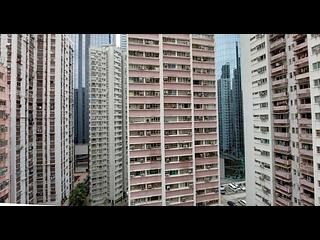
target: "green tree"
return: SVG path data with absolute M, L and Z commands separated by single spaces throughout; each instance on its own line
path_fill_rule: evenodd
M 70 205 L 73 206 L 83 206 L 85 205 L 88 194 L 88 187 L 86 183 L 79 183 L 72 191 L 70 195 Z

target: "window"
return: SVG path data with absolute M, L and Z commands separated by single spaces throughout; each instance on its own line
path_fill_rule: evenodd
M 313 70 L 318 70 L 320 67 L 320 62 L 315 62 L 317 63 L 313 63 L 313 64 L 312 67 L 313 65 Z
M 314 82 L 314 86 L 320 86 L 320 79 L 315 79 Z

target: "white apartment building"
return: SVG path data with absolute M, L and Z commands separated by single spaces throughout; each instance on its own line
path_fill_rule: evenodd
M 319 205 L 319 160 L 320 146 L 319 141 L 320 133 L 317 129 L 320 118 L 319 106 L 320 98 L 319 86 L 320 82 L 320 50 L 319 34 L 250 34 L 241 36 L 243 67 L 242 72 L 244 99 L 246 162 L 247 199 L 247 205 L 274 205 L 278 206 Z
M 123 180 L 124 176 L 123 169 L 123 129 L 122 80 L 122 59 L 121 50 L 113 45 L 107 45 L 100 48 L 90 48 L 90 71 L 89 94 L 89 158 L 90 180 L 90 200 L 92 205 L 116 205 L 123 197 Z
M 72 188 L 73 180 L 73 165 L 74 157 L 73 134 L 73 51 L 71 41 L 66 35 L 56 34 L 0 34 L 0 56 L 4 59 L 8 74 L 8 81 L 10 85 L 11 113 L 11 138 L 11 182 L 10 186 L 11 194 L 11 202 L 25 204 L 40 204 L 60 205 L 65 204 Z

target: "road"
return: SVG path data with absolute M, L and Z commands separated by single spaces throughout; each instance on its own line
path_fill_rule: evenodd
M 221 202 L 222 206 L 230 206 L 226 203 L 229 201 L 232 201 L 236 203 L 236 206 L 241 206 L 237 201 L 241 200 L 245 200 L 246 198 L 246 192 L 244 191 L 239 192 L 235 192 L 226 184 L 222 184 L 222 186 L 224 186 L 226 190 L 226 192 L 225 194 L 221 194 Z

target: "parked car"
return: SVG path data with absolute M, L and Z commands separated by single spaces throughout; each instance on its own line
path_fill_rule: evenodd
M 246 206 L 246 201 L 244 200 L 239 200 L 238 203 L 242 206 Z
M 235 202 L 231 201 L 229 201 L 226 203 L 230 206 L 235 206 L 236 205 Z
M 221 186 L 220 188 L 220 192 L 223 196 L 226 192 L 226 190 L 224 186 Z

